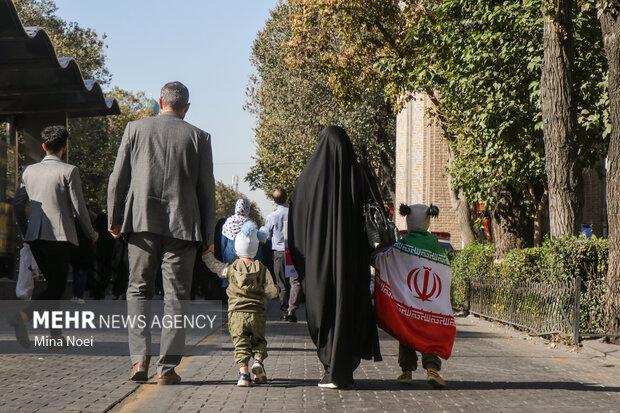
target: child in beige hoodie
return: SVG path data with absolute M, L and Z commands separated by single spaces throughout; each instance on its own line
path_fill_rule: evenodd
M 258 249 L 259 241 L 265 241 L 268 235 L 262 228 L 258 231 L 255 222 L 249 221 L 242 226 L 241 230 L 235 237 L 235 254 L 238 258 L 230 264 L 225 264 L 216 259 L 212 252 L 206 252 L 202 258 L 206 265 L 215 273 L 222 278 L 226 278 L 229 284 L 226 291 L 228 296 L 228 326 L 234 346 L 234 358 L 241 371 L 237 385 L 243 387 L 251 386 L 250 374 L 248 368 L 250 358 L 255 357 L 251 369 L 256 384 L 262 384 L 268 382 L 263 362 L 267 355 L 267 342 L 265 338 L 266 317 L 265 312 L 267 300 L 277 297 L 278 291 L 266 266 L 255 258 Z

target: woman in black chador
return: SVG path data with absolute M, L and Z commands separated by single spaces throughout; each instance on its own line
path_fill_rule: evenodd
M 358 367 L 361 358 L 381 360 L 376 323 L 370 295 L 370 249 L 364 229 L 363 204 L 370 198 L 370 190 L 362 168 L 358 163 L 351 143 L 345 131 L 341 127 L 329 126 L 320 133 L 318 144 L 297 182 L 289 211 L 288 230 L 288 242 L 294 265 L 302 280 L 305 293 L 309 334 L 317 347 L 318 356 L 325 368 L 325 374 L 318 387 L 335 388 L 342 387 L 353 383 L 353 371 Z

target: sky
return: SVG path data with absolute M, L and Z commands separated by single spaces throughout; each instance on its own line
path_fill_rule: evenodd
M 265 216 L 274 209 L 274 204 L 266 198 L 263 191 L 251 191 L 244 179 L 252 164 L 256 148 L 253 142 L 255 119 L 243 109 L 249 77 L 253 70 L 249 60 L 252 44 L 258 31 L 262 29 L 271 9 L 276 6 L 278 0 L 241 0 L 237 1 L 213 0 L 55 0 L 58 16 L 67 21 L 75 21 L 82 27 L 92 28 L 99 34 L 106 34 L 107 67 L 112 75 L 111 85 L 135 92 L 143 91 L 157 100 L 162 85 L 169 81 L 179 80 L 189 88 L 191 106 L 185 120 L 210 133 L 212 140 L 215 179 L 231 185 L 234 176 L 239 176 L 239 190 L 256 202 Z

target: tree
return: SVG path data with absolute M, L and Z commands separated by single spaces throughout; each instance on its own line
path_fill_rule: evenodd
M 146 98 L 142 92 L 134 93 L 115 88 L 109 93 L 118 100 L 122 114 L 115 116 L 71 119 L 69 123 L 69 155 L 71 162 L 78 166 L 81 171 L 85 198 L 98 207 L 105 210 L 106 206 L 108 178 L 112 170 L 118 147 L 127 122 L 144 117 L 153 115 L 152 110 L 144 108 Z M 39 26 L 44 28 L 51 39 L 58 56 L 67 56 L 75 59 L 85 79 L 93 79 L 102 84 L 109 83 L 111 76 L 106 67 L 105 42 L 106 35 L 99 36 L 94 30 L 82 28 L 75 22 L 67 22 L 56 15 L 57 8 L 53 0 L 13 0 L 21 20 L 25 26 Z
M 216 202 L 216 218 L 218 219 L 227 218 L 235 213 L 235 204 L 238 199 L 243 198 L 248 198 L 243 194 L 234 190 L 232 187 L 227 185 L 220 181 L 217 181 L 215 190 Z M 259 227 L 263 225 L 264 221 L 260 209 L 254 201 L 251 201 L 250 206 L 250 212 L 249 216 Z
M 478 2 L 475 6 L 459 0 L 451 0 L 438 5 L 429 5 L 426 13 L 410 31 L 410 38 L 414 39 L 417 56 L 402 61 L 398 68 L 412 89 L 436 96 L 433 113 L 441 123 L 443 134 L 450 144 L 451 160 L 448 170 L 452 185 L 459 189 L 465 199 L 471 202 L 481 201 L 491 214 L 498 259 L 510 249 L 533 244 L 532 219 L 544 203 L 544 152 L 541 133 L 537 129 L 535 120 L 539 110 L 536 100 L 531 99 L 531 84 L 538 78 L 537 67 L 531 61 L 538 51 L 539 28 L 536 9 L 524 6 L 522 2 Z
M 76 60 L 85 79 L 93 79 L 103 84 L 109 83 L 111 76 L 105 65 L 106 61 L 105 48 L 105 33 L 100 37 L 94 30 L 80 27 L 77 22 L 67 22 L 56 15 L 57 8 L 53 0 L 12 0 L 15 6 L 23 26 L 42 26 L 50 37 L 59 57 L 64 56 L 71 57 Z
M 433 104 L 431 112 L 439 123 L 451 149 L 449 171 L 453 205 L 457 209 L 461 233 L 472 233 L 468 203 L 482 201 L 492 213 L 499 256 L 511 248 L 532 244 L 532 219 L 537 223 L 535 241 L 540 243 L 546 203 L 545 153 L 540 118 L 540 71 L 543 54 L 541 0 L 532 0 L 523 2 L 446 0 L 442 1 L 364 1 L 330 2 L 299 0 L 291 2 L 297 6 L 294 45 L 301 47 L 299 61 L 316 53 L 329 54 L 320 43 L 330 43 L 324 39 L 312 40 L 316 25 L 328 28 L 333 37 L 349 39 L 356 58 L 339 60 L 337 56 L 322 57 L 323 66 L 335 88 L 347 99 L 355 96 L 355 73 L 368 73 L 366 77 L 383 86 L 388 97 L 399 104 L 413 93 L 425 93 Z M 601 103 L 605 94 L 601 85 L 605 68 L 601 66 L 601 38 L 591 31 L 597 25 L 595 12 L 585 3 L 575 7 L 576 24 L 582 35 L 577 43 L 580 50 L 576 77 L 581 83 L 576 101 L 580 109 L 579 125 L 581 166 L 593 165 L 603 150 L 605 123 Z
M 574 41 L 572 17 L 572 0 L 543 0 L 543 33 L 544 55 L 540 88 L 544 139 L 545 147 L 547 181 L 549 190 L 549 206 L 550 232 L 552 236 L 579 233 L 581 207 L 580 203 L 582 179 L 577 159 L 579 149 L 577 137 L 577 109 L 573 83 Z
M 126 124 L 131 121 L 154 115 L 152 109 L 145 107 L 146 97 L 143 92 L 132 93 L 114 87 L 110 95 L 118 100 L 122 114 L 114 116 L 71 119 L 69 125 L 69 161 L 79 167 L 82 178 L 84 197 L 95 206 L 106 211 L 108 180 L 113 168 L 117 153 Z
M 608 168 L 606 180 L 607 186 L 607 206 L 609 226 L 609 265 L 606 280 L 605 314 L 607 315 L 606 325 L 609 332 L 620 330 L 620 0 L 599 0 L 598 7 L 606 55 L 609 64 L 608 83 L 611 125 L 611 139 L 607 159 Z
M 360 161 L 368 166 L 374 174 L 387 199 L 394 197 L 395 175 L 395 117 L 383 92 L 367 85 L 353 104 L 347 104 L 336 99 L 328 78 L 320 72 L 318 57 L 309 57 L 302 66 L 292 67 L 287 64 L 295 50 L 288 47 L 292 36 L 289 5 L 280 4 L 271 14 L 263 30 L 259 32 L 252 47 L 252 61 L 257 73 L 250 80 L 247 109 L 257 117 L 255 136 L 257 146 L 256 164 L 246 178 L 255 187 L 259 187 L 270 193 L 274 186 L 283 186 L 289 193 L 316 145 L 319 132 L 327 125 L 334 124 L 341 126 L 348 132 Z M 340 43 L 332 43 L 334 53 L 339 53 Z
M 425 93 L 433 104 L 431 110 L 450 144 L 449 180 L 452 200 L 465 242 L 471 242 L 477 238 L 473 228 L 471 202 L 483 201 L 491 211 L 502 197 L 514 200 L 507 209 L 517 210 L 500 214 L 508 218 L 520 216 L 519 220 L 505 219 L 496 228 L 496 239 L 504 240 L 508 234 L 516 234 L 506 248 L 519 246 L 518 239 L 525 240 L 523 225 L 527 225 L 528 206 L 523 203 L 531 198 L 512 193 L 530 194 L 527 183 L 512 189 L 514 181 L 529 180 L 534 187 L 541 179 L 541 145 L 537 145 L 531 113 L 536 111 L 536 105 L 531 103 L 529 85 L 523 78 L 528 76 L 527 61 L 520 57 L 532 55 L 522 40 L 533 37 L 528 32 L 532 26 L 527 19 L 502 36 L 509 17 L 516 14 L 513 5 L 508 12 L 501 9 L 508 5 L 449 1 L 386 1 L 370 2 L 362 0 L 353 2 L 297 1 L 296 32 L 298 39 L 293 45 L 303 45 L 300 59 L 318 52 L 323 56 L 327 53 L 321 45 L 328 42 L 314 36 L 314 26 L 324 26 L 335 37 L 347 39 L 353 60 L 341 59 L 336 56 L 322 58 L 324 68 L 342 99 L 356 98 L 356 72 L 382 86 L 398 110 L 403 101 L 416 93 Z M 523 139 L 529 143 L 531 150 L 523 152 Z M 523 47 L 515 51 L 514 43 Z M 510 158 L 521 162 L 505 162 Z M 507 148 L 513 150 L 504 157 Z M 504 52 L 498 59 L 497 52 Z

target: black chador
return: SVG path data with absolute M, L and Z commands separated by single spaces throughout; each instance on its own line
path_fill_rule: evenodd
M 370 295 L 370 248 L 364 231 L 363 204 L 371 195 L 362 167 L 358 164 L 350 139 L 341 127 L 329 126 L 320 133 L 318 144 L 296 184 L 289 212 L 288 231 L 290 249 L 294 265 L 301 277 L 306 297 L 308 328 L 319 357 L 325 368 L 325 376 L 322 381 L 344 386 L 353 383 L 353 372 L 359 364 L 361 358 L 381 360 L 376 323 Z

